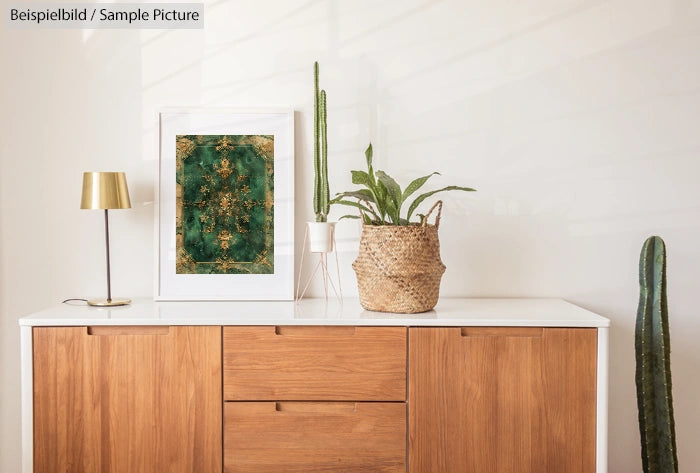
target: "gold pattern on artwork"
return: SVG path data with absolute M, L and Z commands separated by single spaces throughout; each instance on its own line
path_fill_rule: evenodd
M 216 171 L 223 179 L 227 179 L 233 172 L 233 169 L 230 168 L 230 161 L 226 158 L 222 158 L 219 164 L 215 164 L 214 167 Z
M 189 157 L 192 153 L 196 147 L 195 143 L 191 140 L 183 137 L 179 137 L 176 142 L 176 160 L 183 160 Z
M 271 268 L 272 266 L 267 257 L 267 251 L 263 251 L 255 260 L 255 263 L 264 265 Z
M 224 193 L 219 193 L 219 204 L 218 215 L 223 216 L 223 215 L 228 216 L 232 216 L 234 201 L 235 203 L 235 198 L 231 192 Z
M 236 263 L 236 262 L 233 258 L 229 257 L 220 257 L 216 259 L 216 263 L 218 264 L 220 270 L 224 272 L 225 272 L 234 267 Z
M 177 269 L 181 271 L 184 270 L 189 270 L 193 271 L 195 267 L 195 262 L 193 258 L 185 250 L 181 248 L 178 252 L 178 257 L 176 260 Z
M 236 221 L 235 224 L 237 232 L 243 234 L 248 233 L 249 230 L 246 228 L 241 226 L 239 222 Z
M 223 250 L 228 250 L 229 248 L 229 242 L 232 238 L 232 237 L 231 233 L 227 230 L 223 230 L 217 235 L 217 239 L 219 242 L 220 248 Z
M 178 224 L 176 228 L 176 260 L 177 273 L 192 274 L 221 274 L 230 273 L 266 274 L 273 273 L 272 244 L 273 207 L 274 195 L 272 185 L 274 149 L 272 136 L 215 136 L 176 136 L 178 149 L 177 156 L 176 217 Z M 256 254 L 251 254 L 251 248 L 255 248 Z M 202 255 L 210 255 L 206 260 Z M 267 213 L 263 214 L 263 205 Z
M 267 161 L 271 161 L 274 157 L 274 145 L 273 141 L 268 138 L 263 136 L 256 135 L 247 137 L 247 141 L 255 148 L 259 155 L 263 157 Z
M 234 148 L 232 144 L 232 140 L 228 136 L 224 136 L 218 143 L 216 147 L 217 152 L 218 151 L 227 150 L 233 150 Z

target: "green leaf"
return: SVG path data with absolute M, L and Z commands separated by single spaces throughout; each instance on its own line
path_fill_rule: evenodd
M 359 209 L 367 213 L 370 213 L 376 217 L 378 217 L 377 216 L 374 210 L 358 202 L 351 201 L 347 200 L 341 200 L 334 202 L 336 204 L 354 207 Z
M 372 187 L 372 182 L 367 172 L 363 171 L 351 170 L 352 179 L 352 183 L 358 185 L 363 185 L 367 187 Z
M 344 215 L 340 217 L 339 220 L 346 219 L 358 219 L 362 218 L 358 215 Z
M 387 213 L 387 208 L 390 201 L 388 197 L 388 191 L 385 185 L 381 181 L 377 181 L 376 185 L 375 194 L 375 202 L 377 206 L 379 213 L 381 222 L 384 223 L 384 218 Z
M 422 187 L 429 178 L 434 175 L 441 175 L 437 171 L 430 174 L 416 179 L 409 184 L 404 191 L 402 197 L 402 203 L 406 201 L 406 199 L 421 187 Z
M 394 203 L 391 199 L 387 199 L 387 214 L 391 223 L 395 225 L 399 225 L 400 224 L 400 220 L 398 211 Z
M 371 142 L 365 152 L 366 159 L 368 171 L 370 175 L 373 174 L 372 167 L 372 160 L 373 154 L 372 145 Z
M 465 191 L 475 191 L 475 189 L 466 187 L 454 186 L 447 186 L 447 187 L 422 194 L 416 198 L 410 206 L 408 212 L 407 216 L 407 220 L 410 220 L 411 217 L 416 208 L 427 198 L 435 194 L 440 192 L 456 190 Z
M 360 200 L 364 200 L 375 204 L 374 194 L 368 189 L 357 189 L 359 190 L 337 193 L 335 198 L 330 203 L 335 203 L 344 198 L 355 198 Z
M 402 203 L 401 196 L 402 196 L 401 189 L 397 182 L 387 174 L 379 169 L 376 173 L 378 180 L 384 185 L 388 192 L 388 195 L 391 199 L 393 203 L 395 211 L 400 211 L 401 203 Z
M 383 198 L 380 198 L 381 191 L 378 187 L 378 183 L 375 181 L 373 176 L 366 172 L 354 170 L 351 172 L 353 184 L 360 185 L 367 187 L 366 191 L 373 197 L 357 197 L 375 203 L 381 212 L 383 211 Z
M 377 183 L 373 167 L 373 155 L 372 144 L 370 143 L 365 153 L 367 165 L 367 172 L 371 182 L 373 190 Z

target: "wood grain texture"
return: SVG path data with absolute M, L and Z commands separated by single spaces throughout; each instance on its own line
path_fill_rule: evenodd
M 503 329 L 503 336 L 496 336 L 497 328 L 465 336 L 461 328 L 410 328 L 409 336 L 409 473 L 461 472 L 472 473 L 595 473 L 596 365 L 597 331 L 589 328 L 544 328 L 541 336 Z
M 226 402 L 224 409 L 224 473 L 259 473 L 264 472 L 287 473 L 406 473 L 406 403 L 300 402 Z
M 300 327 L 224 327 L 224 400 L 299 400 L 406 401 L 406 342 L 407 336 L 405 327 L 342 327 L 322 326 Z
M 221 327 L 170 327 L 167 334 L 145 334 L 127 330 L 116 330 L 117 335 L 89 335 L 86 327 L 37 327 L 33 328 L 34 360 L 34 469 L 36 473 L 132 473 L 140 472 L 205 473 L 220 472 L 222 463 Z

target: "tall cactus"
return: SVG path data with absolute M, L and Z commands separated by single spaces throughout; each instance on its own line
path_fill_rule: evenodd
M 670 344 L 666 289 L 666 255 L 664 241 L 656 235 L 646 239 L 640 255 L 639 268 L 640 295 L 635 329 L 636 380 L 643 467 L 645 473 L 678 473 L 670 364 Z
M 317 222 L 326 222 L 330 207 L 330 194 L 328 182 L 327 153 L 327 117 L 326 94 L 325 90 L 319 90 L 319 69 L 318 62 L 314 62 L 314 194 L 313 203 Z

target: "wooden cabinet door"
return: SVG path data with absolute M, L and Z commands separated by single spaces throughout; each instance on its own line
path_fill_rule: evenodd
M 410 328 L 409 336 L 409 473 L 595 473 L 597 330 L 585 328 L 473 327 L 469 328 Z
M 406 403 L 380 402 L 226 402 L 224 409 L 224 473 L 406 473 Z
M 39 473 L 134 473 L 158 472 L 181 473 L 221 473 L 222 464 L 221 327 L 147 327 L 131 326 L 127 327 L 37 327 L 33 329 L 34 382 L 34 472 Z

